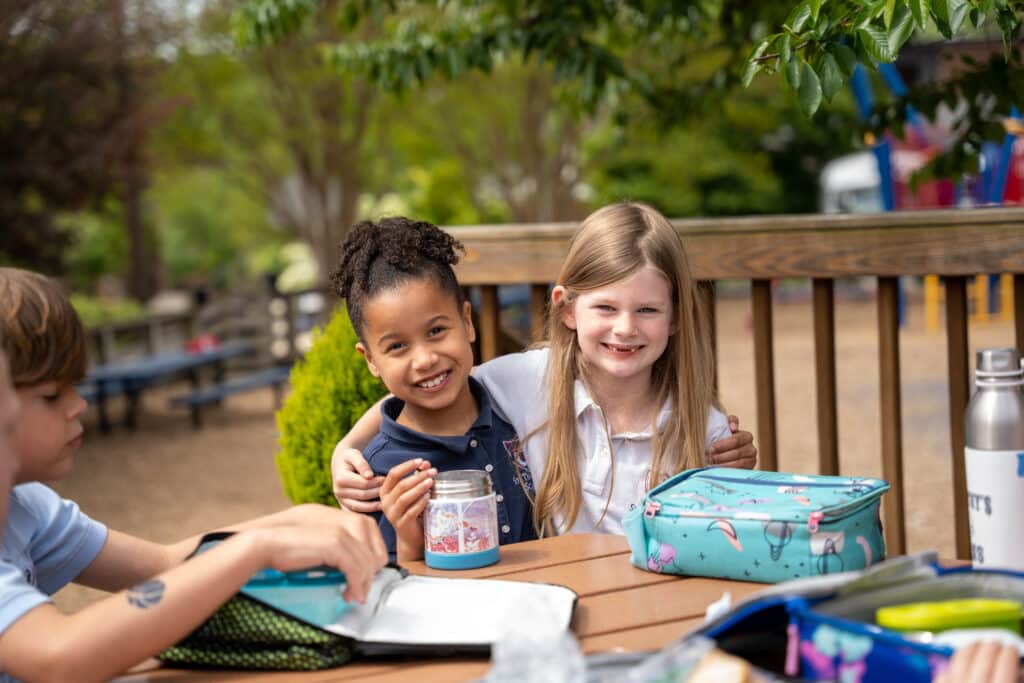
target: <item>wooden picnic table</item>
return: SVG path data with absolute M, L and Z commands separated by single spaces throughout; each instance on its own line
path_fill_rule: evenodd
M 112 395 L 125 394 L 125 406 L 124 425 L 131 430 L 135 427 L 137 407 L 142 391 L 149 386 L 174 377 L 187 377 L 195 390 L 200 386 L 199 370 L 213 366 L 217 381 L 223 373 L 223 362 L 233 358 L 253 353 L 257 349 L 253 344 L 243 341 L 230 341 L 213 347 L 192 352 L 180 349 L 95 366 L 90 369 L 81 386 L 82 393 L 96 403 L 99 413 L 101 431 L 106 432 L 111 428 L 106 409 L 106 399 Z
M 703 623 L 706 608 L 727 590 L 736 601 L 762 588 L 764 584 L 650 573 L 631 566 L 627 542 L 623 536 L 595 534 L 572 534 L 501 547 L 501 562 L 486 568 L 462 571 L 431 570 L 421 561 L 405 565 L 413 574 L 465 578 L 498 578 L 505 580 L 544 582 L 568 586 L 580 596 L 572 627 L 585 654 L 617 650 L 638 652 L 658 649 Z M 228 681 L 320 683 L 365 680 L 375 683 L 396 683 L 400 681 L 467 681 L 482 677 L 491 666 L 486 658 L 449 658 L 445 659 L 361 660 L 336 669 L 304 673 L 224 672 L 158 668 L 154 662 L 116 680 L 120 683 L 169 683 L 177 681 L 192 683 L 220 683 Z

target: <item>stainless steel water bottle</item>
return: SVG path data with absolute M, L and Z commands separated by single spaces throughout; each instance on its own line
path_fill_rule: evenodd
M 965 452 L 967 488 L 972 558 L 975 566 L 1024 570 L 1024 377 L 1017 351 L 1011 348 L 982 349 L 976 353 L 976 389 L 967 406 L 965 418 L 966 446 Z

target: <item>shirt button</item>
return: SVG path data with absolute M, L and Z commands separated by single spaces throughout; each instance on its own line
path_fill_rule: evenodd
M 499 494 L 497 494 L 496 497 L 496 502 L 500 503 L 504 501 L 503 495 Z
M 510 533 L 510 529 L 511 530 L 509 525 L 503 525 L 502 528 L 502 532 L 508 534 L 506 533 Z
M 469 442 L 469 446 L 475 449 L 478 445 L 478 441 L 475 439 L 471 439 Z
M 494 471 L 493 470 L 493 466 L 492 464 L 488 464 L 485 466 L 485 470 L 488 472 Z

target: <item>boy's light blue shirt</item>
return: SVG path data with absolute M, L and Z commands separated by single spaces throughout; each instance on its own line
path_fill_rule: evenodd
M 86 516 L 74 502 L 62 498 L 50 488 L 40 483 L 28 483 L 13 487 L 11 494 L 9 511 L 0 546 L 0 634 L 31 609 L 51 601 L 50 596 L 72 581 L 93 562 L 105 543 L 108 528 Z M 8 680 L 0 673 L 0 680 Z

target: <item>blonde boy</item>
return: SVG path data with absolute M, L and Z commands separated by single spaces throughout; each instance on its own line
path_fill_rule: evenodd
M 5 676 L 37 681 L 104 681 L 186 636 L 259 570 L 269 566 L 284 572 L 324 564 L 340 568 L 348 578 L 347 599 L 364 600 L 374 573 L 387 561 L 378 529 L 363 516 L 319 506 L 301 506 L 232 527 L 237 533 L 214 549 L 185 562 L 199 537 L 164 546 L 112 530 L 85 515 L 74 502 L 61 498 L 41 482 L 62 479 L 69 474 L 84 431 L 79 418 L 86 406 L 74 387 L 86 372 L 85 336 L 78 317 L 56 283 L 40 275 L 19 269 L 0 268 L 0 343 L 7 354 L 20 415 L 8 437 L 18 463 L 0 550 L 0 668 Z M 54 607 L 49 596 L 71 581 L 117 594 L 67 616 Z

